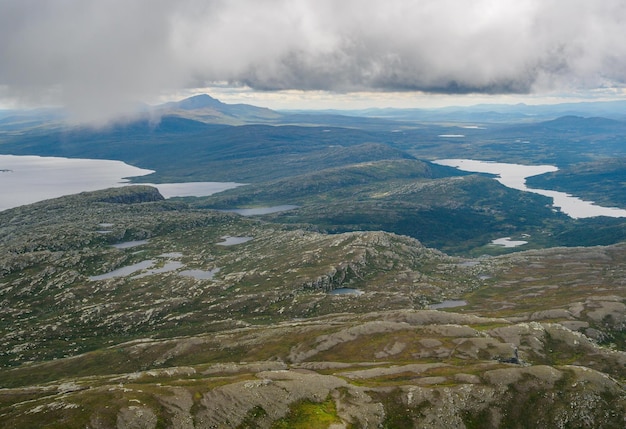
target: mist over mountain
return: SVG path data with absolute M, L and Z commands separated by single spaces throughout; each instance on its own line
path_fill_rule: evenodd
M 438 123 L 453 122 L 458 123 L 504 125 L 514 123 L 533 123 L 551 120 L 567 116 L 607 118 L 622 121 L 626 120 L 626 102 L 619 101 L 567 103 L 544 105 L 508 104 L 478 104 L 473 106 L 411 109 L 391 108 L 375 108 L 356 110 L 285 110 L 279 111 L 247 104 L 227 104 L 207 94 L 201 94 L 181 100 L 153 106 L 145 105 L 126 117 L 120 117 L 107 124 L 102 124 L 97 128 L 106 128 L 117 123 L 125 123 L 144 119 L 155 123 L 168 116 L 176 116 L 208 123 L 232 125 L 255 124 L 286 125 L 324 125 L 376 130 L 389 130 L 401 128 L 414 128 L 418 122 Z M 0 110 L 0 132 L 25 130 L 42 125 L 66 126 L 67 112 L 61 108 L 26 110 Z
M 371 0 L 346 0 L 339 5 L 329 0 L 305 0 L 295 5 L 283 0 L 270 0 L 271 7 L 251 0 L 210 3 L 198 0 L 182 0 L 174 3 L 139 0 L 124 7 L 117 1 L 102 3 L 96 1 L 70 0 L 34 8 L 28 2 L 0 3 L 0 52 L 4 66 L 0 71 L 0 99 L 31 105 L 59 105 L 67 108 L 73 120 L 100 124 L 132 112 L 137 104 L 165 93 L 215 86 L 255 93 L 303 92 L 303 101 L 319 92 L 331 93 L 333 98 L 368 97 L 374 101 L 376 93 L 443 95 L 525 95 L 546 98 L 563 95 L 620 97 L 624 80 L 624 20 L 626 13 L 620 1 L 564 3 L 534 0 L 495 3 L 491 1 L 423 0 L 419 6 L 407 0 L 390 0 L 383 5 Z

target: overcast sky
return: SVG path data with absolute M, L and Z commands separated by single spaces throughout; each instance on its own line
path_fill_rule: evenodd
M 66 106 L 81 119 L 104 118 L 134 108 L 139 101 L 151 102 L 193 94 L 207 88 L 226 101 L 242 101 L 273 107 L 356 107 L 397 105 L 419 107 L 448 100 L 491 101 L 521 99 L 540 101 L 570 96 L 624 97 L 626 77 L 626 0 L 239 0 L 0 0 L 0 106 L 53 104 Z

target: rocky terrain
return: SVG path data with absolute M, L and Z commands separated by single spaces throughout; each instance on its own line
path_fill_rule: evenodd
M 626 424 L 626 244 L 597 247 L 558 248 L 471 259 L 448 256 L 409 237 L 382 232 L 351 232 L 333 235 L 218 211 L 193 209 L 183 203 L 166 201 L 151 187 L 130 187 L 61 198 L 0 212 L 0 420 L 6 428 L 380 428 L 509 428 L 546 427 L 623 428 Z

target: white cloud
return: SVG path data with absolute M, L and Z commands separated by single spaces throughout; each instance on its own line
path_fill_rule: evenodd
M 182 0 L 48 0 L 0 0 L 0 96 L 30 102 L 51 102 L 67 105 L 79 119 L 96 119 L 132 109 L 138 101 L 153 98 L 165 92 L 223 82 L 259 90 L 364 91 L 419 91 L 437 93 L 525 93 L 619 87 L 626 81 L 626 3 L 619 0 L 588 1 L 584 0 L 384 0 L 230 0 L 226 1 Z

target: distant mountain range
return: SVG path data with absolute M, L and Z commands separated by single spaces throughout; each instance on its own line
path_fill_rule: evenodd
M 426 121 L 430 122 L 447 121 L 488 123 L 515 122 L 534 122 L 557 118 L 563 116 L 603 117 L 621 120 L 626 119 L 626 101 L 600 101 L 596 102 L 586 102 L 534 105 L 530 105 L 522 103 L 512 105 L 506 104 L 480 104 L 472 106 L 453 106 L 431 109 L 415 108 L 407 109 L 385 108 L 373 108 L 369 109 L 340 111 L 334 110 L 324 110 L 324 114 L 338 114 L 374 118 L 382 118 L 412 121 Z
M 371 120 L 381 121 L 379 123 L 424 121 L 429 122 L 442 122 L 446 121 L 488 123 L 534 122 L 559 118 L 563 116 L 602 117 L 619 120 L 626 120 L 626 101 L 590 102 L 568 103 L 544 105 L 529 105 L 521 103 L 513 105 L 501 104 L 481 104 L 467 107 L 457 106 L 429 109 L 415 108 L 411 109 L 377 108 L 358 110 L 295 110 L 277 111 L 245 104 L 226 104 L 206 94 L 202 94 L 176 102 L 167 103 L 154 107 L 152 111 L 162 114 L 181 116 L 206 122 L 235 125 L 249 123 L 293 124 L 301 123 L 324 124 L 340 126 L 355 122 L 356 118 L 363 118 L 358 123 L 362 126 L 366 117 L 371 127 Z
M 478 124 L 523 123 L 532 123 L 555 119 L 564 116 L 601 117 L 617 120 L 626 120 L 626 101 L 565 103 L 548 105 L 506 104 L 482 104 L 464 107 L 456 106 L 431 109 L 415 108 L 411 109 L 377 108 L 358 110 L 293 110 L 279 111 L 247 104 L 227 104 L 206 94 L 200 94 L 179 101 L 144 107 L 143 111 L 138 113 L 137 119 L 144 117 L 153 120 L 166 116 L 176 116 L 206 123 L 230 125 L 260 124 L 277 125 L 320 125 L 350 127 L 373 130 L 388 130 L 392 127 L 410 127 L 420 122 L 432 122 L 439 123 L 454 122 Z M 0 132 L 14 132 L 44 125 L 48 126 L 61 123 L 67 118 L 66 112 L 59 108 L 48 108 L 28 110 L 0 110 Z

